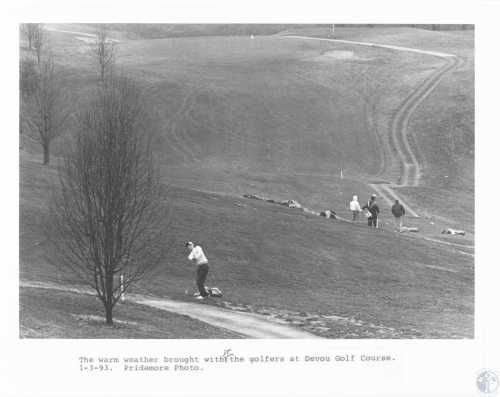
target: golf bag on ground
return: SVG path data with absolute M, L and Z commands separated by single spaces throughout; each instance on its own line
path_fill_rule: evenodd
M 219 288 L 215 287 L 205 287 L 206 292 L 212 297 L 221 297 L 223 296 L 222 292 Z

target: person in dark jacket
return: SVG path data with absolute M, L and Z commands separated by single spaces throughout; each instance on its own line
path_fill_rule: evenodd
M 368 202 L 362 209 L 365 210 L 369 211 L 370 215 L 368 218 L 368 226 L 371 227 L 378 228 L 378 218 L 380 211 L 380 210 L 376 201 L 376 196 L 377 195 L 373 194 Z
M 395 225 L 397 229 L 397 231 L 400 231 L 403 226 L 403 218 L 405 214 L 405 210 L 404 205 L 400 204 L 398 200 L 395 200 L 395 202 L 391 209 L 393 215 L 395 220 Z

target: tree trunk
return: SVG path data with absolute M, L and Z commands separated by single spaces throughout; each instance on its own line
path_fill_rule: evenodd
M 105 300 L 106 320 L 106 324 L 109 325 L 113 325 L 112 311 L 113 309 L 113 277 L 112 273 L 108 271 L 106 275 L 105 286 L 106 291 L 105 292 L 106 302 Z
M 100 69 L 100 79 L 102 84 L 105 84 L 105 65 L 102 63 L 101 62 Z
M 106 324 L 109 325 L 113 325 L 113 321 L 112 310 L 113 310 L 112 305 L 109 304 L 109 302 L 106 302 L 105 308 L 106 314 Z
M 43 144 L 43 163 L 44 165 L 48 165 L 50 161 L 50 144 L 46 143 L 47 144 Z

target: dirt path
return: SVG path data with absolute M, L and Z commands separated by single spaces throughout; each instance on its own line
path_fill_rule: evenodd
M 126 301 L 183 315 L 209 324 L 217 327 L 226 329 L 240 334 L 250 338 L 320 338 L 310 333 L 274 322 L 264 315 L 236 312 L 231 310 L 200 303 L 182 302 L 169 299 L 158 298 L 137 294 L 129 294 Z M 20 287 L 51 289 L 56 290 L 81 294 L 85 294 L 96 295 L 88 288 L 77 286 L 72 287 L 49 282 L 40 282 L 26 281 L 20 280 Z
M 188 316 L 211 325 L 226 329 L 253 338 L 318 338 L 318 336 L 313 335 L 295 328 L 285 326 L 280 324 L 274 323 L 264 316 L 256 314 L 235 312 L 230 310 L 203 304 L 184 302 L 162 299 L 150 298 L 146 298 L 135 295 L 129 296 L 126 298 L 135 303 L 144 305 Z
M 397 159 L 400 163 L 400 176 L 397 183 L 368 184 L 391 206 L 396 199 L 405 207 L 407 214 L 414 217 L 418 217 L 417 213 L 399 194 L 394 191 L 394 188 L 411 186 L 416 187 L 420 185 L 421 171 L 421 166 L 416 154 L 408 139 L 408 127 L 410 119 L 418 107 L 423 101 L 437 86 L 445 74 L 452 70 L 461 63 L 458 57 L 445 55 L 446 63 L 418 86 L 413 91 L 398 108 L 391 122 L 390 135 L 391 148 L 396 152 Z
M 399 107 L 391 123 L 391 136 L 394 148 L 402 165 L 401 178 L 398 184 L 400 186 L 418 186 L 421 178 L 421 168 L 416 154 L 412 148 L 408 140 L 408 126 L 410 118 L 418 107 L 423 101 L 437 86 L 445 74 L 455 68 L 461 61 L 456 57 L 450 58 L 448 57 L 445 64 L 418 86 L 406 99 Z

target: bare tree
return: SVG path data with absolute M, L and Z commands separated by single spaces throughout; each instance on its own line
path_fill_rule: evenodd
M 41 64 L 42 56 L 44 50 L 47 45 L 47 38 L 44 31 L 43 26 L 42 24 L 36 24 L 33 31 L 32 43 L 33 47 L 35 50 L 37 58 L 37 61 L 39 65 Z
M 33 49 L 33 44 L 35 37 L 37 31 L 41 28 L 40 24 L 32 23 L 24 23 L 26 24 L 21 24 L 21 31 L 24 35 L 26 38 L 28 42 L 28 47 L 30 50 Z
M 98 64 L 100 79 L 101 82 L 104 83 L 106 78 L 111 72 L 114 64 L 115 58 L 115 48 L 113 42 L 109 37 L 107 30 L 102 27 L 96 34 L 96 40 L 94 44 L 92 49 L 92 53 L 96 60 Z
M 31 59 L 25 58 L 20 59 L 20 76 L 19 85 L 21 98 L 28 98 L 34 95 L 38 87 L 39 79 L 38 67 L 35 61 Z
M 50 163 L 50 147 L 52 142 L 64 132 L 64 128 L 71 114 L 64 92 L 64 83 L 59 74 L 52 57 L 50 57 L 40 63 L 36 80 L 26 84 L 29 89 L 29 94 L 24 90 L 25 96 L 21 90 L 22 97 L 21 104 L 21 127 L 26 126 L 32 137 L 35 141 L 41 144 L 43 151 L 43 164 L 46 165 Z
M 93 288 L 104 305 L 107 325 L 113 324 L 113 309 L 123 292 L 154 269 L 170 244 L 165 240 L 168 223 L 168 211 L 158 174 L 155 169 L 148 134 L 148 123 L 143 111 L 138 91 L 130 80 L 122 77 L 109 80 L 107 84 L 99 87 L 95 98 L 80 116 L 80 130 L 60 172 L 60 190 L 52 212 L 55 228 L 52 235 L 60 262 L 74 271 L 80 280 Z M 124 276 L 123 291 L 117 281 L 120 274 Z
M 27 104 L 38 89 L 39 77 L 38 68 L 35 61 L 31 59 L 22 58 L 20 61 L 20 71 L 19 90 L 20 94 L 19 99 L 20 108 L 19 113 L 19 131 L 22 135 L 26 130 L 30 128 L 29 118 L 29 113 L 30 109 Z

